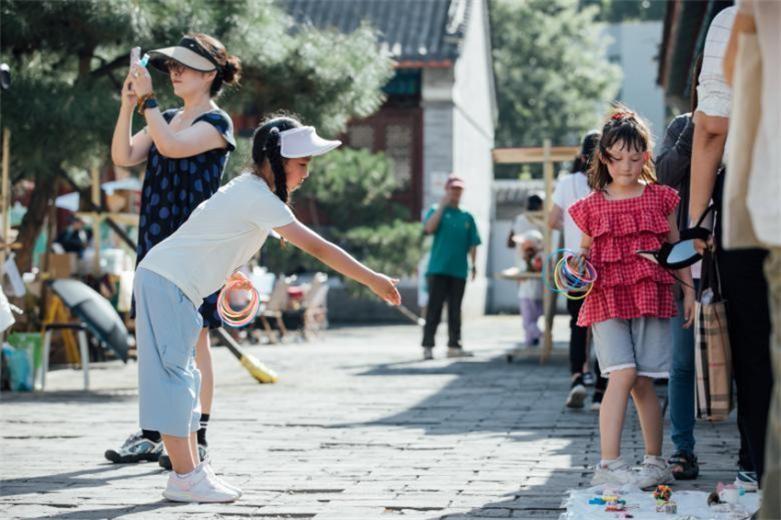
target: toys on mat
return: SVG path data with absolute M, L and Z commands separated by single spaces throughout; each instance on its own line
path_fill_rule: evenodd
M 660 513 L 671 514 L 677 514 L 677 504 L 673 501 L 665 501 L 667 502 L 658 501 L 656 507 L 656 511 Z
M 670 487 L 666 485 L 658 485 L 654 492 L 653 496 L 657 501 L 661 500 L 662 501 L 669 501 L 672 495 L 672 491 Z
M 634 506 L 627 505 L 626 500 L 620 497 L 616 491 L 606 489 L 601 496 L 597 496 L 590 499 L 588 503 L 591 505 L 596 505 L 605 506 L 605 512 L 619 513 L 619 518 L 633 518 L 633 516 L 626 511 Z
M 720 481 L 717 485 L 716 490 L 710 493 L 707 500 L 709 506 L 717 504 L 737 504 L 740 500 L 740 496 L 745 495 L 745 488 L 736 486 L 733 484 L 724 484 Z
M 660 485 L 653 491 L 653 497 L 656 501 L 656 512 L 668 514 L 677 514 L 677 504 L 671 500 L 672 494 L 672 489 L 666 485 Z

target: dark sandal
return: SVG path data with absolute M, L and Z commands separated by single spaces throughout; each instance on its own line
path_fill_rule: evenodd
M 668 463 L 671 467 L 672 474 L 676 480 L 692 480 L 697 478 L 699 474 L 699 467 L 696 455 L 680 452 L 676 452 L 673 456 L 668 459 Z

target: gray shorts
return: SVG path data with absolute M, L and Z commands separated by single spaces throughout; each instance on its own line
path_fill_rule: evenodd
M 669 378 L 672 353 L 672 337 L 671 320 L 647 317 L 630 319 L 612 319 L 591 324 L 596 353 L 603 376 L 607 376 L 610 372 L 628 368 L 635 368 L 638 375 L 653 378 Z
M 136 306 L 136 331 L 138 358 L 140 425 L 143 429 L 158 431 L 163 434 L 185 438 L 200 428 L 200 405 L 199 400 L 201 375 L 195 364 L 195 346 L 204 321 L 195 306 L 176 285 L 165 278 L 149 270 L 138 268 L 135 274 L 134 291 Z

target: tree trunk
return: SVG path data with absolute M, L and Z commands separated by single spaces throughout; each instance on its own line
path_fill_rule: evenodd
M 30 271 L 32 267 L 33 251 L 36 241 L 39 235 L 50 205 L 55 203 L 53 199 L 57 192 L 58 179 L 55 177 L 44 180 L 37 180 L 26 212 L 22 220 L 17 241 L 22 244 L 22 248 L 17 252 L 16 261 L 17 266 L 22 273 Z

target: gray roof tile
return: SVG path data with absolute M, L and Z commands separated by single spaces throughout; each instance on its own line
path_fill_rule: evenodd
M 378 30 L 383 44 L 387 46 L 394 58 L 402 62 L 429 63 L 449 60 L 454 61 L 458 56 L 472 0 L 279 0 L 279 4 L 293 16 L 297 23 L 309 23 L 318 28 L 333 28 L 346 33 L 352 32 L 360 26 L 361 22 L 366 21 Z

